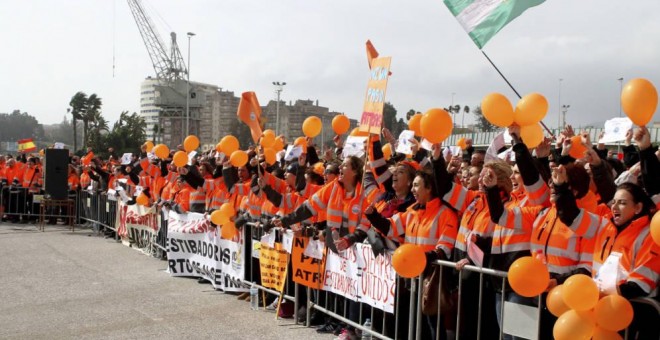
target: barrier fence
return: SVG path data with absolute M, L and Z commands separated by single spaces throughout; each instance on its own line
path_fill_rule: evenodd
M 331 318 L 379 339 L 454 339 L 493 338 L 505 339 L 511 336 L 530 339 L 551 338 L 553 319 L 544 307 L 545 295 L 523 301 L 512 297 L 507 286 L 507 273 L 500 271 L 468 265 L 458 272 L 455 262 L 439 260 L 434 262 L 425 275 L 439 266 L 438 290 L 448 294 L 438 294 L 438 304 L 444 306 L 442 312 L 432 316 L 422 314 L 422 278 L 404 279 L 395 274 L 391 266 L 391 254 L 373 256 L 370 246 L 360 244 L 339 255 L 326 253 L 321 260 L 314 260 L 307 253 L 311 238 L 292 237 L 288 232 L 278 231 L 271 241 L 287 247 L 286 276 L 281 291 L 265 284 L 260 271 L 260 259 L 264 252 L 264 237 L 270 236 L 259 223 L 249 223 L 231 240 L 220 240 L 218 230 L 210 228 L 207 219 L 200 214 L 184 214 L 176 217 L 186 222 L 194 215 L 198 215 L 199 224 L 179 223 L 172 232 L 184 239 L 192 235 L 211 232 L 210 249 L 215 245 L 215 256 L 220 243 L 221 258 L 216 258 L 216 263 L 226 262 L 222 269 L 211 268 L 212 280 L 226 291 L 243 292 L 253 285 L 259 289 L 261 306 L 279 295 L 293 305 L 295 323 L 311 327 L 313 314 L 321 312 L 325 319 Z M 40 209 L 48 200 L 37 194 L 32 194 L 5 186 L 0 191 L 0 206 L 5 207 L 4 216 L 11 220 L 33 221 L 51 219 L 74 220 L 75 224 L 86 225 L 99 234 L 103 229 L 114 232 L 115 239 L 137 248 L 151 256 L 167 259 L 173 265 L 168 255 L 175 247 L 168 232 L 173 215 L 154 208 L 148 209 L 122 203 L 102 193 L 82 191 L 70 195 L 69 200 L 74 203 L 75 212 L 59 207 Z M 631 328 L 655 327 L 660 317 L 660 303 L 654 298 L 639 298 L 631 300 L 635 313 L 635 319 Z M 192 272 L 200 275 L 180 275 L 209 278 L 201 274 L 207 269 L 204 264 L 186 260 L 180 262 L 181 266 L 192 264 Z M 211 250 L 203 254 L 201 247 L 195 251 L 189 251 L 213 261 Z M 228 244 L 234 244 L 230 256 L 224 256 Z M 628 328 L 623 338 L 634 338 Z M 369 329 L 364 326 L 367 317 L 372 322 Z M 299 312 L 301 305 L 306 307 L 304 317 Z M 504 288 L 503 293 L 493 287 L 497 285 Z M 306 277 L 306 285 L 298 283 Z

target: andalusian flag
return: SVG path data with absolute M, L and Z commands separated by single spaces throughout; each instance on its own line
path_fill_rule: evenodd
M 523 13 L 526 9 L 539 5 L 546 0 L 444 0 L 445 4 L 479 48 L 483 48 L 488 41 L 506 25 Z
M 22 153 L 35 152 L 37 149 L 35 143 L 34 143 L 32 138 L 27 138 L 29 139 L 22 139 L 18 141 L 18 151 Z

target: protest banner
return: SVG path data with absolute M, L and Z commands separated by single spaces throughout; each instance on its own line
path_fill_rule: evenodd
M 376 58 L 372 60 L 371 65 L 370 77 L 367 88 L 364 105 L 359 127 L 359 131 L 367 131 L 374 134 L 379 134 L 382 127 L 383 115 L 383 111 L 388 78 L 391 61 L 391 57 L 385 57 L 381 58 Z
M 158 221 L 159 217 L 155 208 L 136 205 L 128 205 L 121 201 L 117 202 L 117 212 L 116 225 L 117 233 L 128 246 L 139 249 L 147 255 L 151 255 L 155 249 L 155 244 L 160 224 Z
M 179 214 L 170 211 L 168 218 L 167 254 L 168 262 L 168 272 L 173 276 L 201 277 L 211 282 L 214 288 L 226 291 L 239 292 L 244 292 L 248 289 L 242 284 L 245 268 L 245 261 L 243 249 L 243 239 L 241 234 L 230 240 L 222 239 L 217 228 L 212 228 L 202 214 L 195 213 Z
M 274 249 L 263 243 L 261 245 L 259 262 L 260 264 L 261 282 L 263 287 L 274 289 L 282 293 L 286 281 L 288 256 L 287 252 L 283 249 L 281 243 L 276 243 Z
M 323 289 L 343 296 L 355 301 L 364 303 L 389 313 L 393 313 L 396 288 L 396 274 L 391 264 L 392 253 L 387 253 L 374 256 L 371 246 L 366 244 L 357 244 L 338 255 L 327 251 L 327 257 Z
M 295 237 L 293 241 L 291 256 L 292 259 L 293 281 L 297 283 L 313 289 L 323 289 L 323 276 L 325 269 L 325 257 L 321 260 L 316 259 L 305 255 L 304 252 L 309 242 L 309 238 L 299 237 Z

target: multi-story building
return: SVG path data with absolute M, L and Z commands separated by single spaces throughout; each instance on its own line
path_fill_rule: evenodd
M 270 101 L 266 106 L 262 108 L 262 117 L 266 118 L 266 129 L 272 129 L 280 135 L 284 135 L 287 141 L 291 141 L 298 137 L 303 136 L 302 127 L 304 120 L 311 116 L 315 116 L 321 119 L 322 123 L 322 131 L 320 135 L 315 138 L 316 143 L 327 145 L 332 143 L 332 139 L 335 135 L 332 126 L 332 119 L 341 113 L 335 112 L 330 112 L 328 108 L 319 106 L 318 99 L 315 103 L 313 100 L 296 100 L 294 104 L 281 101 L 279 107 L 279 128 L 276 127 L 277 117 L 277 101 Z M 351 128 L 357 127 L 357 121 L 351 118 Z

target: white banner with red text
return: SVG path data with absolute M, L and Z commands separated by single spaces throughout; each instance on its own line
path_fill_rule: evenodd
M 137 205 L 128 205 L 121 201 L 117 202 L 117 210 L 116 227 L 118 236 L 122 239 L 123 243 L 133 248 L 136 248 L 148 255 L 152 255 L 155 249 L 156 239 L 160 225 L 159 221 L 160 217 L 155 207 L 148 207 Z
M 393 313 L 396 287 L 396 274 L 391 264 L 392 253 L 388 253 L 375 257 L 370 245 L 358 243 L 338 255 L 328 250 L 325 266 L 324 285 L 322 289 L 338 294 L 355 301 L 364 303 L 389 313 Z
M 167 253 L 168 263 L 168 272 L 175 277 L 197 277 L 206 279 L 217 289 L 234 292 L 244 292 L 249 290 L 242 283 L 245 271 L 244 240 L 243 233 L 238 233 L 232 240 L 226 240 L 221 238 L 220 228 L 213 228 L 203 214 L 193 213 L 178 214 L 170 210 L 168 218 Z

